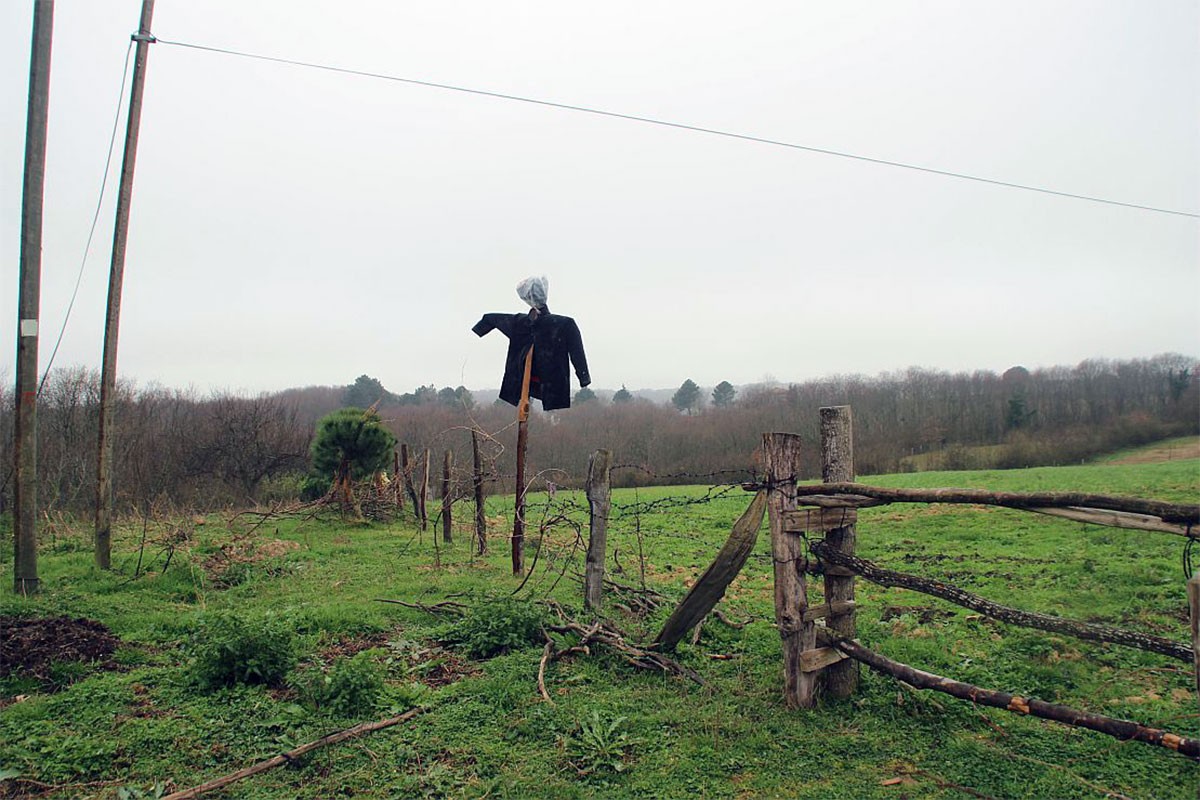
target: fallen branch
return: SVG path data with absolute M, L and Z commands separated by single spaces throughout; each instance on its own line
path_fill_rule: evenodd
M 1191 525 L 1200 524 L 1200 504 L 1176 504 L 1161 501 L 1073 492 L 1005 493 L 953 488 L 927 489 L 895 489 L 843 482 L 800 486 L 795 490 L 798 498 L 813 496 L 825 498 L 831 495 L 855 495 L 885 502 L 981 504 L 1028 510 L 1036 508 L 1059 508 L 1080 507 L 1150 515 L 1169 522 Z M 1186 535 L 1200 538 L 1200 531 Z
M 394 604 L 423 611 L 432 614 L 443 614 L 464 615 L 470 607 L 465 604 L 447 600 L 430 605 L 390 599 L 375 598 L 374 602 Z
M 546 688 L 545 681 L 545 675 L 546 667 L 554 652 L 554 642 L 547 634 L 547 639 L 539 665 L 537 677 L 537 683 L 539 691 L 544 700 L 551 705 L 555 705 Z
M 824 542 L 818 541 L 811 545 L 812 551 L 823 561 L 849 570 L 878 585 L 905 588 L 940 598 L 1011 624 L 1070 635 L 1082 639 L 1107 642 L 1156 653 L 1191 663 L 1193 658 L 1192 646 L 1165 638 L 1120 628 L 1025 611 L 1001 605 L 947 583 L 886 569 L 864 559 L 842 553 Z
M 546 630 L 561 634 L 579 637 L 579 643 L 576 647 L 589 648 L 593 645 L 601 645 L 622 655 L 630 665 L 643 669 L 655 670 L 678 676 L 685 677 L 702 686 L 707 685 L 699 673 L 656 651 L 639 647 L 628 642 L 624 633 L 608 621 L 598 621 L 589 625 L 585 625 L 568 617 L 561 605 L 551 601 L 545 602 L 558 616 L 560 625 L 546 625 Z
M 313 750 L 406 722 L 421 713 L 422 709 L 413 709 L 400 715 L 379 721 L 363 723 L 308 743 L 241 770 L 192 788 L 167 795 L 163 800 L 187 800 L 198 797 L 202 794 L 231 784 L 291 762 Z
M 1008 710 L 1019 714 L 1033 716 L 1096 731 L 1124 740 L 1135 740 L 1167 748 L 1196 760 L 1200 760 L 1200 739 L 1191 739 L 1134 722 L 1091 713 L 1052 703 L 979 687 L 920 670 L 890 659 L 855 642 L 828 635 L 824 639 L 831 646 L 877 671 L 898 679 L 918 688 L 938 691 L 976 704 Z

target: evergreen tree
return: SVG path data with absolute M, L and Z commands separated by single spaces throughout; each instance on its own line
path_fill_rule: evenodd
M 689 378 L 685 380 L 673 396 L 671 401 L 675 408 L 690 415 L 698 408 L 701 400 L 701 392 L 699 386 Z
M 386 390 L 379 380 L 368 375 L 364 374 L 358 377 L 353 384 L 347 386 L 342 398 L 343 405 L 348 407 L 367 408 L 377 403 L 388 403 L 394 401 L 394 396 Z
M 633 396 L 627 389 L 624 384 L 623 384 L 620 390 L 615 393 L 612 398 L 612 404 L 620 404 L 627 403 L 633 400 Z
M 712 401 L 714 406 L 720 408 L 727 408 L 733 404 L 737 393 L 736 389 L 727 381 L 721 381 L 714 389 L 712 393 Z
M 370 476 L 388 464 L 397 439 L 384 427 L 378 414 L 361 408 L 347 407 L 331 413 L 319 421 L 311 448 L 313 476 L 340 492 L 344 503 L 351 506 L 354 502 L 350 481 Z
M 576 394 L 573 401 L 578 404 L 596 400 L 596 395 L 594 391 L 587 387 L 582 387 Z

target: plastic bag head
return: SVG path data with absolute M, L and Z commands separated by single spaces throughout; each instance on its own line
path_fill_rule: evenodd
M 517 295 L 532 308 L 538 309 L 546 305 L 548 293 L 548 278 L 544 276 L 537 276 L 524 279 L 516 286 Z

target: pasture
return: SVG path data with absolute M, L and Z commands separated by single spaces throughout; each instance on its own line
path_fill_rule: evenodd
M 0 596 L 0 613 L 12 618 L 61 617 L 96 619 L 121 640 L 115 652 L 94 664 L 63 662 L 5 675 L 0 685 L 0 797 L 154 797 L 202 783 L 331 732 L 420 706 L 424 711 L 402 725 L 326 748 L 207 796 L 254 798 L 405 797 L 1017 798 L 1195 797 L 1200 767 L 1165 750 L 916 691 L 863 668 L 861 691 L 848 701 L 823 701 L 811 712 L 782 708 L 779 641 L 773 622 L 770 544 L 765 525 L 750 560 L 719 607 L 740 629 L 712 619 L 676 654 L 707 686 L 634 668 L 618 655 L 598 649 L 549 663 L 544 679 L 552 703 L 538 695 L 539 639 L 484 659 L 454 641 L 455 618 L 381 600 L 477 607 L 490 598 L 555 599 L 581 619 L 582 548 L 575 536 L 588 528 L 579 492 L 529 496 L 529 580 L 512 577 L 507 548 L 512 497 L 489 497 L 490 554 L 473 556 L 468 504 L 456 511 L 455 544 L 433 546 L 437 524 L 422 534 L 409 513 L 390 523 L 346 524 L 336 517 L 267 519 L 251 534 L 249 517 L 130 522 L 117 533 L 111 574 L 93 568 L 89 526 L 57 522 L 42 537 L 40 597 Z M 858 554 L 882 565 L 950 582 L 1007 605 L 1189 640 L 1182 537 L 1099 527 L 995 508 L 896 505 L 860 511 Z M 927 597 L 859 582 L 859 639 L 894 659 L 958 679 L 1198 736 L 1200 724 L 1191 665 L 1147 653 L 1008 626 Z M 617 583 L 661 592 L 669 602 L 644 616 L 618 608 L 610 595 L 606 614 L 635 641 L 649 641 L 687 587 L 706 567 L 751 497 L 738 488 L 658 487 L 614 491 L 607 569 Z M 862 482 L 891 487 L 962 487 L 1012 491 L 1076 490 L 1192 503 L 1200 493 L 1200 458 L 1141 463 L 1129 458 L 1083 466 L 976 472 L 931 472 L 861 478 Z M 294 636 L 299 661 L 278 687 L 253 684 L 211 689 L 196 683 L 197 644 L 222 611 Z M 384 687 L 365 704 L 313 703 L 312 681 L 339 671 L 343 682 L 383 677 Z M 528 602 L 489 605 L 495 614 L 520 616 Z

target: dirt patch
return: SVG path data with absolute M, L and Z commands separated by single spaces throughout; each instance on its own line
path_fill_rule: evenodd
M 0 618 L 0 677 L 20 674 L 34 677 L 44 684 L 54 684 L 52 665 L 67 663 L 93 663 L 107 670 L 113 667 L 110 658 L 121 642 L 100 622 L 82 618 L 74 619 L 67 617 L 45 618 L 27 618 L 4 616 Z
M 1176 460 L 1200 458 L 1200 437 L 1172 442 L 1161 445 L 1148 447 L 1130 455 L 1108 462 L 1112 464 L 1137 464 L 1156 463 Z

